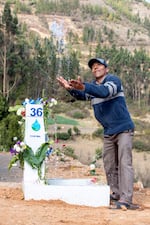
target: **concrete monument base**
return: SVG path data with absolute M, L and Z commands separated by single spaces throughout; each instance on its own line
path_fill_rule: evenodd
M 109 206 L 110 202 L 110 190 L 109 186 L 105 185 L 98 184 L 92 183 L 91 179 L 76 179 L 78 178 L 70 179 L 65 179 L 57 178 L 55 179 L 48 179 L 46 184 L 27 182 L 23 182 L 23 186 L 24 198 L 26 200 L 61 200 L 69 204 L 82 205 L 94 207 L 107 206 Z

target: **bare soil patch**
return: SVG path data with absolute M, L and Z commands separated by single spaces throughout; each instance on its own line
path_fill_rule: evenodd
M 119 224 L 128 225 L 150 225 L 150 189 L 144 189 L 135 184 L 134 195 L 134 203 L 139 203 L 142 209 L 134 211 L 130 210 L 125 211 L 121 210 L 114 210 L 107 207 L 93 207 L 73 205 L 68 204 L 59 200 L 55 201 L 44 201 L 46 200 L 37 201 L 33 200 L 27 201 L 24 200 L 21 182 L 16 183 L 12 182 L 0 182 L 0 225 L 40 225 L 60 225 L 64 224 L 71 225 L 121 225 Z M 86 165 L 84 165 L 77 160 L 73 160 L 69 158 L 65 162 L 47 162 L 47 177 L 60 177 L 69 178 L 76 177 L 81 178 L 88 177 L 94 178 L 89 173 L 89 167 Z M 95 177 L 101 178 L 102 181 L 105 182 L 105 176 L 102 169 L 97 169 Z

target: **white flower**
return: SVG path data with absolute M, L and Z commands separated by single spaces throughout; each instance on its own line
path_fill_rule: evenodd
M 57 105 L 57 100 L 53 98 L 52 97 L 51 102 L 54 104 L 52 105 Z
M 15 144 L 14 147 L 15 151 L 16 149 L 18 145 L 19 144 Z
M 25 103 L 28 104 L 29 103 L 29 99 L 27 98 L 25 98 Z
M 16 141 L 17 141 L 18 138 L 17 137 L 13 137 L 13 140 Z
M 26 144 L 24 142 L 20 142 L 21 152 L 23 152 L 26 148 Z
M 95 164 L 91 164 L 90 166 L 90 170 L 94 170 L 95 168 Z
M 49 102 L 49 107 L 52 107 L 53 105 L 52 101 L 50 104 Z
M 16 152 L 19 152 L 17 153 L 21 152 L 21 150 L 20 146 L 16 144 L 15 146 L 14 144 L 14 150 L 15 148 Z
M 20 146 L 22 147 L 26 145 L 25 144 L 24 142 L 20 142 Z
M 21 112 L 25 110 L 24 107 L 22 107 L 17 110 L 17 115 L 19 116 L 23 115 L 20 113 L 23 113 Z

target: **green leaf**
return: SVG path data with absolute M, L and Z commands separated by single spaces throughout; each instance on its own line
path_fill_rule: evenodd
M 45 159 L 47 150 L 48 150 L 49 144 L 50 143 L 46 143 L 42 144 L 40 148 L 39 147 L 35 155 L 35 156 L 37 159 L 39 164 L 42 164 L 43 160 Z
M 24 160 L 25 161 L 34 169 L 36 169 L 38 170 L 38 174 L 41 179 L 41 168 L 42 164 L 45 159 L 46 155 L 46 153 L 50 144 L 47 142 L 43 144 L 37 149 L 37 150 L 35 154 L 34 153 L 32 149 L 30 148 L 32 147 L 27 146 L 25 150 L 12 158 L 9 165 L 9 170 L 12 166 L 14 162 L 15 163 L 17 161 L 21 162 L 20 163 L 21 168 L 23 168 L 24 164 Z
M 16 156 L 13 156 L 9 163 L 8 168 L 10 170 L 12 168 L 13 164 L 17 162 L 19 160 L 18 155 L 14 155 Z

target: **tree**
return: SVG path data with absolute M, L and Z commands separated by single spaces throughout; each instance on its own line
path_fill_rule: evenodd
M 9 108 L 7 100 L 0 94 L 0 121 L 5 117 L 8 115 L 8 110 Z
M 14 48 L 14 44 L 13 42 L 16 36 L 17 32 L 17 28 L 18 22 L 17 17 L 11 15 L 11 12 L 10 7 L 8 2 L 6 2 L 4 8 L 4 10 L 2 16 L 2 24 L 0 24 L 1 34 L 1 42 L 0 58 L 0 62 L 3 69 L 2 76 L 2 92 L 3 96 L 7 98 L 7 100 L 9 96 L 10 86 L 9 87 L 10 78 L 8 73 L 10 60 L 11 56 L 11 53 Z

